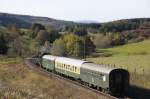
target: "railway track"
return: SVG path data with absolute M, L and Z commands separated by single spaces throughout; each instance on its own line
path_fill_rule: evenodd
M 76 85 L 84 88 L 90 91 L 95 93 L 101 97 L 97 99 L 121 99 L 116 97 L 115 97 L 105 93 L 99 91 L 84 85 L 76 81 L 66 78 L 61 76 L 48 71 L 39 67 L 38 67 L 33 63 L 31 61 L 32 58 L 28 58 L 25 60 L 25 64 L 29 66 L 31 68 L 43 74 L 44 75 L 49 76 L 47 77 L 51 77 L 51 76 L 58 80 L 62 80 L 60 81 L 64 80 L 68 82 Z M 124 99 L 128 99 L 126 98 L 121 98 Z

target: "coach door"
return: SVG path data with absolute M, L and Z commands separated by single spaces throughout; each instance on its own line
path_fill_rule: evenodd
M 123 93 L 123 89 L 124 91 L 123 86 L 124 85 L 123 78 L 123 74 L 122 73 L 118 71 L 118 72 L 115 73 L 115 78 L 114 79 L 115 83 L 114 81 L 115 87 L 117 89 L 115 89 L 117 93 Z

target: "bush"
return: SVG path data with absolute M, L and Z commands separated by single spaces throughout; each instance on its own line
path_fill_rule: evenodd
M 53 44 L 52 46 L 51 53 L 52 54 L 58 56 L 65 56 L 66 54 L 66 49 L 64 41 L 61 39 L 56 39 Z
M 136 43 L 140 42 L 144 40 L 144 37 L 137 37 L 139 38 L 132 39 L 127 42 L 129 43 Z
M 93 40 L 93 41 L 97 48 L 105 48 L 110 47 L 111 42 L 109 37 L 106 36 L 102 34 L 96 34 Z

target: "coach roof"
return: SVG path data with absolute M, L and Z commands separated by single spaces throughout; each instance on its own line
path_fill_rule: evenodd
M 58 56 L 48 55 L 44 55 L 42 58 L 50 60 L 55 60 L 57 57 Z
M 84 61 L 82 60 L 69 58 L 63 57 L 57 57 L 56 60 L 56 62 L 58 62 L 69 65 L 73 65 L 78 67 L 82 67 L 80 66 L 85 63 L 90 63 L 88 61 Z
M 87 69 L 95 71 L 104 73 L 108 74 L 113 70 L 117 68 L 110 67 L 106 65 L 102 65 L 93 63 L 86 63 L 82 65 L 81 68 Z

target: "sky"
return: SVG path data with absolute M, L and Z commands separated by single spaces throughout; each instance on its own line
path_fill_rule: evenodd
M 150 18 L 150 0 L 0 0 L 0 12 L 12 13 L 17 14 L 23 14 L 28 15 L 41 16 L 58 19 L 63 20 L 74 21 L 87 20 L 101 22 L 105 22 L 117 20 L 121 19 L 136 18 Z

